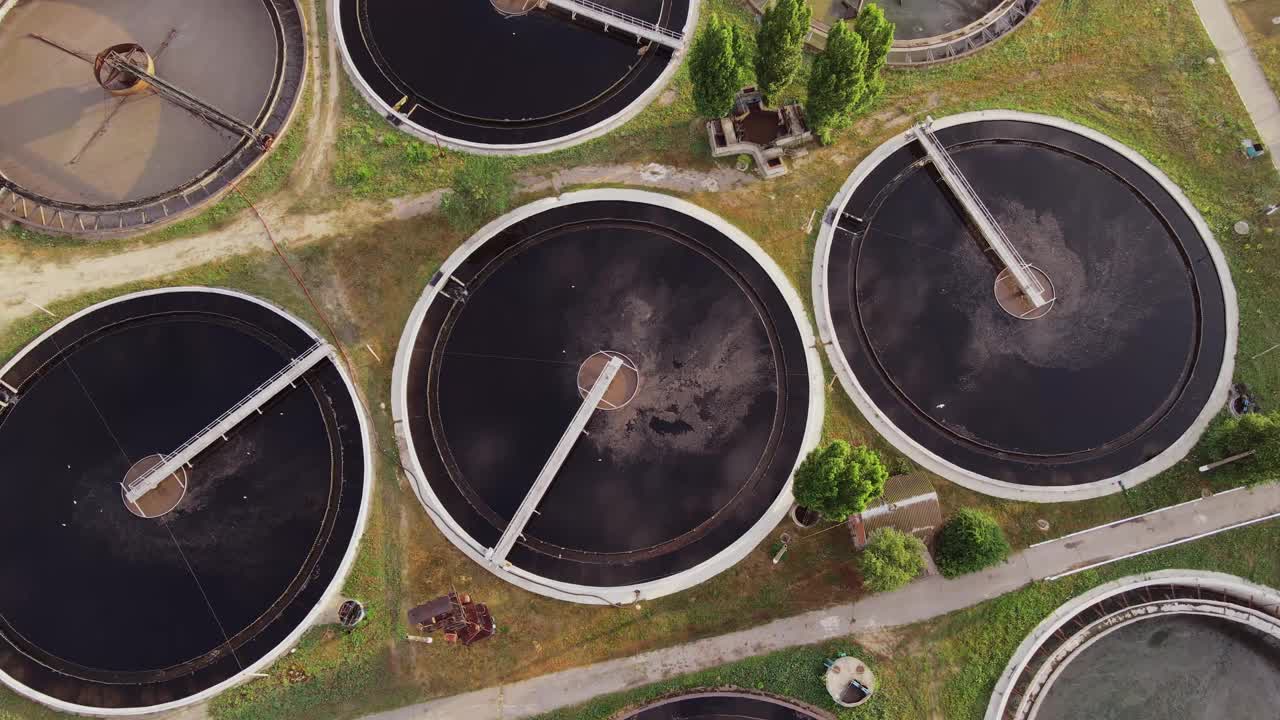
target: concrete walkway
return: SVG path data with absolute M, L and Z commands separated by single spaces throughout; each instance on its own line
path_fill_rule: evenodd
M 567 670 L 503 686 L 458 695 L 367 717 L 372 720 L 515 720 L 582 703 L 594 697 L 635 688 L 677 676 L 782 649 L 821 642 L 866 631 L 915 623 L 971 606 L 1057 574 L 1275 514 L 1280 512 L 1280 484 L 1226 493 L 1032 547 L 1011 557 L 1010 561 L 989 571 L 952 580 L 932 575 L 895 592 L 875 595 L 854 603 L 783 619 L 755 628 L 656 651 Z
M 225 228 L 188 238 L 140 246 L 125 242 L 83 246 L 65 253 L 49 252 L 50 260 L 35 261 L 0 250 L 0 327 L 37 311 L 33 304 L 43 305 L 92 291 L 160 277 L 234 256 L 270 249 L 257 218 L 246 211 Z M 558 192 L 579 185 L 625 185 L 683 192 L 722 192 L 758 182 L 756 176 L 729 168 L 717 168 L 707 171 L 686 170 L 653 163 L 643 165 L 635 164 L 582 166 L 550 174 L 523 175 L 517 178 L 517 193 Z M 345 237 L 361 228 L 386 220 L 405 220 L 435 212 L 446 191 L 438 190 L 416 196 L 393 199 L 387 202 L 352 202 L 336 210 L 306 215 L 291 214 L 288 209 L 289 197 L 258 206 L 281 244 L 294 248 L 324 239 Z
M 1193 0 L 1194 5 L 1208 34 L 1220 53 L 1224 64 L 1260 136 L 1260 140 L 1267 148 L 1273 166 L 1280 171 L 1280 105 L 1246 39 L 1234 20 L 1226 0 Z

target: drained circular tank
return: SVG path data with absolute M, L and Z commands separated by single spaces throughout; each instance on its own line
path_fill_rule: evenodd
M 832 720 L 830 714 L 794 701 L 764 693 L 733 690 L 695 691 L 664 698 L 635 709 L 624 711 L 613 720 Z
M 1191 719 L 1267 717 L 1273 714 L 1280 687 L 1280 593 L 1230 576 L 1186 571 L 1165 571 L 1108 583 L 1066 604 L 1032 632 L 1013 657 L 997 685 L 987 712 L 987 720 L 1074 720 L 1078 718 Z
M 283 312 L 242 294 L 202 288 L 181 288 L 130 295 L 98 305 L 67 319 L 24 349 L 0 371 L 0 453 L 7 469 L 0 483 L 0 540 L 12 548 L 38 548 L 38 552 L 13 553 L 0 568 L 0 679 L 21 693 L 64 711 L 92 714 L 142 714 L 202 700 L 264 668 L 314 623 L 349 568 L 367 509 L 369 463 L 365 421 L 347 377 L 319 336 Z
M 1106 494 L 1143 481 L 1183 457 L 1226 398 L 1235 349 L 1236 302 L 1224 260 L 1201 218 L 1172 183 L 1133 152 L 1097 133 L 1053 118 L 995 111 L 941 119 L 927 132 L 950 168 L 944 178 L 914 131 L 886 143 L 859 167 L 831 207 L 815 258 L 814 293 L 829 354 L 847 390 L 863 411 L 898 448 L 946 478 L 990 494 L 1036 500 L 1062 500 Z M 949 179 L 966 184 L 1014 260 L 1007 262 Z M 1042 302 L 1036 305 L 1008 269 L 1018 265 Z
M 435 522 L 453 542 L 490 570 L 532 591 L 579 602 L 623 602 L 675 592 L 716 574 L 742 557 L 781 519 L 790 505 L 790 476 L 800 456 L 816 441 L 821 415 L 820 371 L 799 302 L 769 259 L 743 234 L 707 212 L 660 195 L 631 191 L 589 191 L 531 204 L 499 220 L 467 242 L 432 280 L 406 328 L 397 362 L 394 408 L 417 489 Z
M 306 63 L 304 23 L 295 0 L 229 0 L 217 3 L 176 0 L 159 4 L 142 0 L 92 2 L 49 0 L 3 0 L 0 9 L 0 128 L 0 213 L 46 231 L 92 235 L 127 234 L 173 220 L 218 197 L 266 155 L 274 139 L 285 132 L 301 89 Z M 156 76 L 178 94 L 162 93 L 156 83 L 104 64 L 114 52 L 121 59 Z M 247 130 L 238 132 L 225 118 L 240 122 Z
M 366 98 L 395 124 L 428 139 L 479 153 L 521 153 L 545 151 L 583 141 L 628 119 L 646 105 L 673 74 L 696 16 L 698 0 L 609 0 L 599 3 L 576 0 L 491 0 L 412 3 L 395 0 L 333 0 L 340 41 L 351 75 Z
M 887 0 L 877 4 L 889 22 L 895 25 L 894 41 L 885 60 L 891 67 L 922 67 L 956 60 L 977 52 L 1017 29 L 1041 4 L 1042 0 Z M 808 39 L 813 49 L 825 48 L 825 39 L 830 27 L 838 21 L 853 22 L 862 6 L 858 3 L 848 3 L 843 0 L 823 0 L 812 3 L 815 34 Z M 764 5 L 758 0 L 750 0 L 759 12 Z

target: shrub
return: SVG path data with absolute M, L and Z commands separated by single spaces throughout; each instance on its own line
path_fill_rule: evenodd
M 921 573 L 926 565 L 922 554 L 926 551 L 924 543 L 918 538 L 893 528 L 881 528 L 871 534 L 860 558 L 860 566 L 865 588 L 875 592 L 885 592 L 894 590 L 907 584 Z
M 945 523 L 937 536 L 935 548 L 935 559 L 941 573 L 949 578 L 981 570 L 1004 561 L 1010 553 L 1010 547 L 998 523 L 987 513 L 974 509 L 966 508 L 960 510 Z
M 1267 471 L 1280 471 L 1280 411 L 1273 411 L 1265 414 L 1251 413 L 1236 417 L 1228 417 L 1212 425 L 1206 434 L 1201 445 L 1202 454 L 1207 461 L 1223 460 L 1227 457 L 1253 450 L 1255 455 L 1227 465 L 1215 472 L 1225 475 L 1244 475 L 1249 482 L 1258 482 L 1269 478 Z
M 474 158 L 469 160 L 456 172 L 450 190 L 443 198 L 441 207 L 447 219 L 455 228 L 466 228 L 492 218 L 506 211 L 510 203 L 515 184 L 506 165 L 490 158 Z
M 864 446 L 852 447 L 847 441 L 837 440 L 811 452 L 797 469 L 794 479 L 794 496 L 800 505 L 816 511 L 830 521 L 843 522 L 849 515 L 862 511 L 870 501 L 882 494 L 889 473 L 877 453 Z

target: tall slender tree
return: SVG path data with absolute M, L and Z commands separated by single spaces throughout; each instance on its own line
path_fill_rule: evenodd
M 741 87 L 750 64 L 750 42 L 743 31 L 713 15 L 694 40 L 690 56 L 690 67 L 695 105 L 698 112 L 705 117 L 712 118 L 724 117 L 731 111 L 736 93 Z
M 806 112 L 810 126 L 821 142 L 827 144 L 831 142 L 835 132 L 851 124 L 853 111 L 860 106 L 867 89 L 865 71 L 868 53 L 866 42 L 843 21 L 839 21 L 829 31 L 826 48 L 816 59 L 809 79 Z
M 881 73 L 887 61 L 887 55 L 894 41 L 895 25 L 887 20 L 881 8 L 876 3 L 867 3 L 859 13 L 855 22 L 854 30 L 863 40 L 867 47 L 868 53 L 864 71 L 866 89 L 861 101 L 854 111 L 855 113 L 867 108 L 883 94 L 884 82 Z
M 755 59 L 755 71 L 757 86 L 763 91 L 767 104 L 776 105 L 781 98 L 783 92 L 794 79 L 802 63 L 805 39 L 809 33 L 812 11 L 806 0 L 777 0 L 765 10 L 757 36 L 757 51 Z

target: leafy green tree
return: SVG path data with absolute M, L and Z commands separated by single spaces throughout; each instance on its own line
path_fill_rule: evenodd
M 816 59 L 809 79 L 806 112 L 810 127 L 822 143 L 829 144 L 837 131 L 851 125 L 853 111 L 860 105 L 866 93 L 865 71 L 868 54 L 867 44 L 862 37 L 848 28 L 844 21 L 839 21 L 829 31 L 826 49 Z
M 853 447 L 846 441 L 837 440 L 811 452 L 796 470 L 793 489 L 796 500 L 801 506 L 814 510 L 830 521 L 843 522 L 849 515 L 863 511 L 869 502 L 882 494 L 889 473 L 876 452 L 863 446 Z
M 705 117 L 716 118 L 727 116 L 732 109 L 735 96 L 742 86 L 751 63 L 751 47 L 747 34 L 729 22 L 722 21 L 717 15 L 713 15 L 695 39 L 690 55 L 690 69 L 696 110 Z
M 925 564 L 923 554 L 926 550 L 924 543 L 919 538 L 892 528 L 881 528 L 871 534 L 860 558 L 860 567 L 865 587 L 874 592 L 885 592 L 894 590 L 910 582 L 924 570 Z
M 1206 461 L 1214 461 L 1252 450 L 1254 455 L 1227 465 L 1213 472 L 1221 476 L 1233 477 L 1244 473 L 1250 482 L 1258 482 L 1280 473 L 1280 410 L 1267 413 L 1251 413 L 1236 417 L 1228 417 L 1214 424 L 1206 434 L 1202 446 Z
M 1010 553 L 1010 547 L 998 523 L 988 514 L 977 509 L 965 508 L 960 510 L 945 523 L 939 532 L 935 544 L 935 559 L 941 573 L 949 578 L 981 570 L 1004 561 Z
M 782 98 L 782 93 L 795 77 L 802 63 L 805 39 L 810 30 L 811 10 L 806 0 L 777 0 L 765 10 L 757 36 L 757 50 L 755 60 L 755 73 L 757 85 L 763 93 L 768 104 L 775 105 Z
M 864 77 L 866 89 L 858 106 L 854 109 L 855 113 L 865 110 L 884 93 L 884 81 L 880 74 L 887 61 L 887 56 L 894 40 L 895 25 L 887 20 L 881 8 L 876 3 L 869 3 L 862 8 L 855 21 L 854 30 L 863 40 L 867 47 L 867 58 L 864 70 Z

